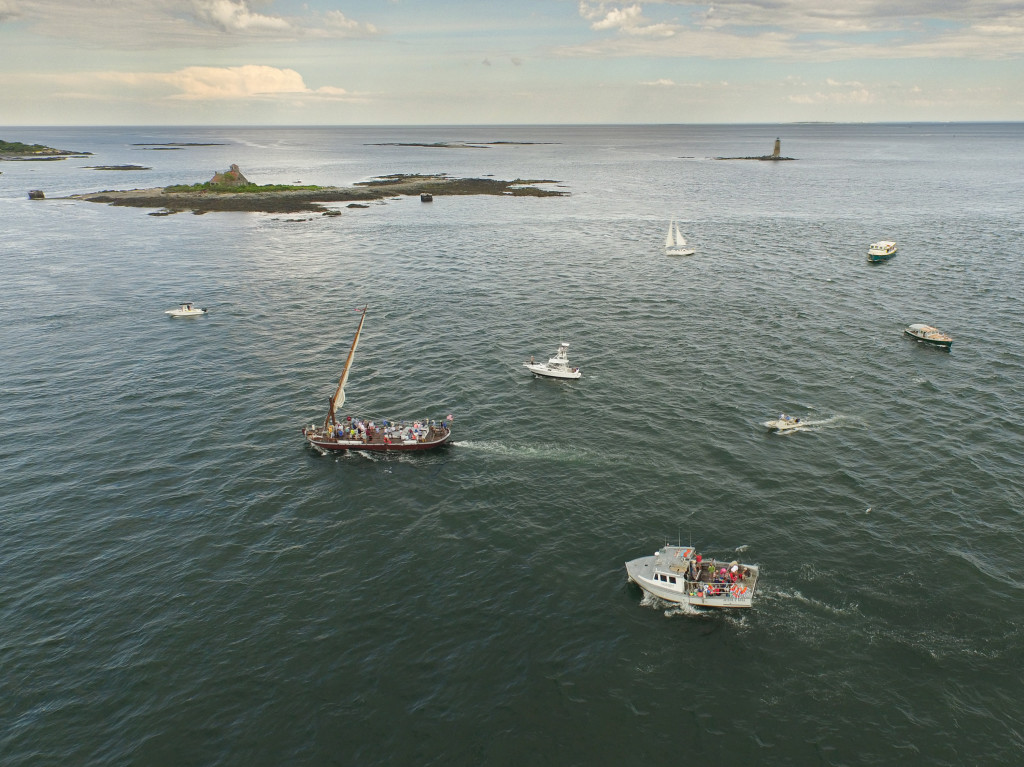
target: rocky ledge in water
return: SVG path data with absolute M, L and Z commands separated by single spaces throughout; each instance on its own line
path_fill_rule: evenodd
M 19 142 L 10 142 L 0 139 L 0 161 L 51 160 L 61 160 L 71 156 L 80 157 L 91 155 L 93 153 L 68 150 L 63 150 L 37 144 L 30 145 Z
M 264 212 L 271 213 L 328 212 L 323 203 L 374 201 L 391 197 L 430 194 L 436 196 L 452 195 L 565 196 L 567 192 L 541 188 L 535 185 L 559 183 L 551 180 L 523 180 L 506 181 L 486 178 L 453 178 L 443 174 L 398 174 L 378 177 L 351 187 L 239 184 L 237 166 L 232 166 L 232 170 L 224 174 L 216 174 L 210 182 L 192 185 L 180 185 L 157 188 L 99 192 L 73 195 L 69 198 L 121 206 L 161 209 L 162 213 L 225 211 Z
M 791 161 L 796 158 L 786 157 L 780 155 L 781 147 L 781 140 L 777 138 L 774 144 L 773 153 L 769 155 L 738 157 L 716 157 L 715 160 L 746 160 L 769 161 Z
M 90 169 L 110 171 L 123 171 L 146 170 L 151 170 L 151 167 L 132 164 L 127 164 L 123 165 L 112 165 L 90 166 L 82 166 L 86 169 Z

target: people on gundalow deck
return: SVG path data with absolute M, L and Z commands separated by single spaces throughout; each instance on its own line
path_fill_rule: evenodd
M 430 421 L 408 423 L 383 420 L 378 425 L 375 421 L 355 418 L 349 416 L 342 422 L 328 424 L 327 434 L 329 438 L 356 440 L 366 443 L 377 442 L 389 444 L 411 440 L 422 441 L 433 435 L 441 435 L 448 431 L 447 425 L 442 422 Z

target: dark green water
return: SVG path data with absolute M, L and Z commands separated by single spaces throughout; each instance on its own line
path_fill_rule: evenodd
M 0 210 L 5 229 L 0 336 L 0 574 L 0 760 L 4 765 L 589 764 L 707 760 L 761 764 L 1016 764 L 1022 755 L 1022 461 L 1021 176 L 1022 125 L 549 128 L 33 130 L 23 139 L 95 151 L 91 159 L 3 165 Z M 169 216 L 51 199 L 65 193 L 198 181 L 236 161 L 256 183 L 343 183 L 393 171 L 558 179 L 572 196 L 558 199 L 448 198 L 395 200 L 335 217 L 222 214 Z M 427 455 L 322 457 L 304 447 L 299 427 L 323 417 L 364 302 L 371 307 L 347 390 L 348 408 L 380 417 L 454 416 L 455 445 Z M 709 555 L 758 563 L 763 573 L 753 611 L 701 614 L 651 602 L 626 582 L 623 561 L 653 552 L 665 539 L 691 541 Z M 585 377 L 571 384 L 533 379 L 521 365 L 566 341 Z M 132 143 L 222 141 L 229 145 L 146 154 L 154 170 L 115 178 L 80 166 L 140 162 Z M 449 140 L 554 142 L 459 151 L 366 144 Z M 910 322 L 931 322 L 955 337 L 951 354 L 900 337 Z M 664 229 L 674 216 L 698 254 L 680 260 L 661 256 Z M 819 423 L 804 433 L 769 435 L 761 423 L 783 410 Z M 777 135 L 794 163 L 722 163 L 710 157 L 766 153 Z M 211 308 L 205 319 L 171 322 L 162 313 L 184 299 Z M 865 249 L 875 239 L 897 239 L 899 256 L 870 266 Z M 25 200 L 28 188 L 46 189 L 48 201 Z

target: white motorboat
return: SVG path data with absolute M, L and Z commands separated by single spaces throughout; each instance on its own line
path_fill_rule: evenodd
M 770 420 L 764 423 L 769 429 L 778 432 L 783 432 L 797 429 L 805 425 L 805 422 L 798 418 L 782 413 L 778 419 Z
M 670 256 L 678 256 L 693 255 L 696 251 L 688 247 L 685 239 L 679 231 L 678 226 L 673 219 L 670 223 L 666 237 L 665 244 L 665 255 Z
M 896 242 L 892 241 L 879 241 L 869 245 L 868 256 L 869 261 L 880 261 L 889 259 L 896 254 L 898 248 Z
M 704 559 L 693 547 L 666 545 L 651 556 L 641 557 L 625 563 L 628 578 L 645 592 L 666 601 L 700 607 L 751 608 L 759 571 L 758 565 Z
M 950 350 L 953 339 L 948 334 L 944 333 L 936 328 L 925 324 L 911 324 L 904 330 L 904 334 L 921 342 L 944 348 Z
M 174 318 L 183 317 L 194 317 L 207 314 L 208 309 L 195 307 L 193 303 L 192 302 L 182 303 L 178 309 L 169 310 L 164 313 Z
M 562 342 L 554 355 L 546 363 L 534 361 L 533 357 L 523 365 L 537 376 L 564 379 L 579 379 L 582 375 L 579 368 L 569 366 L 567 355 L 568 343 Z

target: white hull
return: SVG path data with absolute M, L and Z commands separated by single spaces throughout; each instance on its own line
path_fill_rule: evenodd
M 192 317 L 202 316 L 207 314 L 207 310 L 203 309 L 183 310 L 180 309 L 176 310 L 169 310 L 164 313 L 173 318 Z
M 874 257 L 886 257 L 895 255 L 898 249 L 897 244 L 891 241 L 880 241 L 869 246 L 868 255 Z
M 805 426 L 804 422 L 793 419 L 776 419 L 765 422 L 766 427 L 777 432 L 782 432 L 795 430 Z
M 696 254 L 694 249 L 671 247 L 673 248 L 665 248 L 665 256 L 686 256 Z
M 571 366 L 568 361 L 567 352 L 568 344 L 563 342 L 553 356 L 545 363 L 538 363 L 531 357 L 530 361 L 524 363 L 525 367 L 538 376 L 561 379 L 577 379 L 581 377 L 580 369 Z
M 544 363 L 535 363 L 537 364 L 524 363 L 525 368 L 526 367 L 537 376 L 562 379 L 580 379 L 582 374 L 579 370 L 567 369 L 556 367 L 551 367 Z
M 693 555 L 693 549 L 688 547 L 665 546 L 653 555 L 632 560 L 625 563 L 629 580 L 633 581 L 646 593 L 668 602 L 699 607 L 732 608 L 751 608 L 759 570 L 755 565 L 738 565 L 749 574 L 739 582 L 717 583 L 706 581 L 691 581 L 686 574 Z M 710 566 L 716 573 L 722 563 L 712 561 L 701 566 Z

